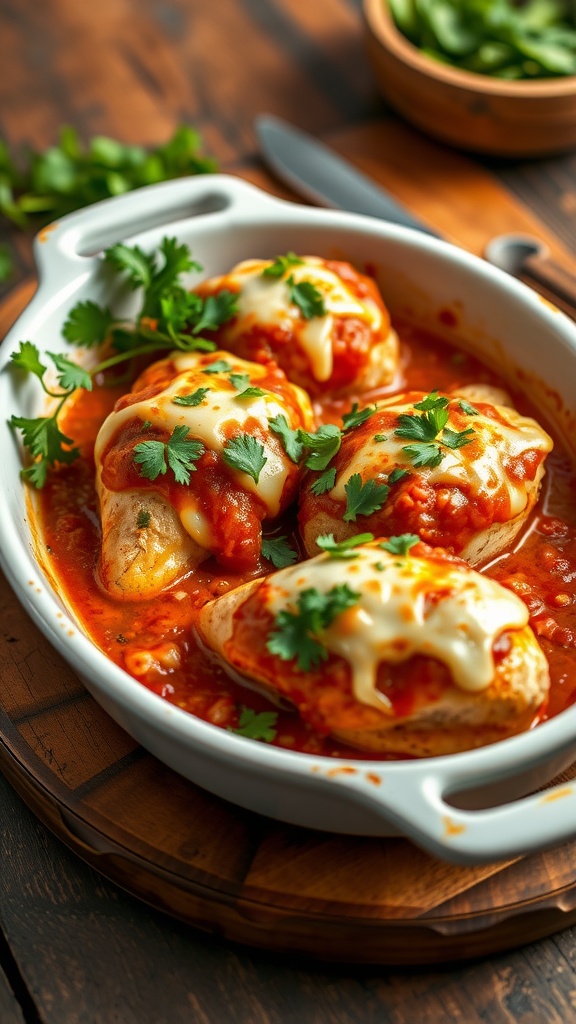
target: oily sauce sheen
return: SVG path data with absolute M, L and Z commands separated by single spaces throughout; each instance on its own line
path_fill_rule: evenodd
M 294 712 L 277 708 L 255 690 L 235 683 L 195 640 L 194 617 L 205 603 L 252 577 L 223 571 L 211 558 L 166 592 L 150 601 L 119 602 L 110 598 L 98 585 L 96 573 L 100 544 L 100 527 L 94 481 L 94 445 L 100 424 L 126 389 L 96 386 L 92 392 L 80 392 L 62 419 L 61 429 L 81 446 L 82 458 L 52 474 L 40 495 L 41 534 L 44 560 L 73 611 L 97 646 L 112 660 L 148 688 L 179 707 L 215 725 L 235 728 L 243 707 L 257 711 L 278 710 L 275 745 L 299 751 L 348 758 L 368 757 L 315 732 Z M 576 701 L 576 475 L 556 438 L 556 446 L 546 463 L 546 474 L 540 500 L 515 551 L 500 556 L 487 573 L 522 598 L 530 609 L 530 621 L 550 665 L 551 687 L 547 707 L 540 712 L 538 722 L 557 714 Z M 447 391 L 475 382 L 506 386 L 478 360 L 455 349 L 428 332 L 396 322 L 402 346 L 402 378 L 391 387 L 360 396 L 365 405 L 400 390 Z M 338 422 L 353 400 L 349 398 L 316 403 L 316 411 L 324 422 Z M 287 534 L 290 543 L 302 553 L 294 517 L 290 513 L 271 535 Z M 538 416 L 519 397 L 515 404 L 521 413 Z M 261 562 L 253 577 L 272 571 L 268 562 Z M 369 754 L 370 759 L 386 759 L 386 755 Z

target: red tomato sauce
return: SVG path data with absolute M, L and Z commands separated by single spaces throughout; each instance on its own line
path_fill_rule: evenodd
M 378 755 L 356 752 L 317 733 L 294 712 L 275 707 L 265 696 L 232 680 L 198 641 L 194 628 L 195 615 L 207 601 L 252 578 L 269 571 L 269 564 L 261 561 L 249 575 L 225 571 L 211 558 L 166 592 L 152 600 L 123 603 L 112 599 L 97 583 L 100 531 L 94 480 L 93 446 L 99 426 L 126 388 L 117 388 L 95 387 L 94 392 L 81 392 L 65 414 L 60 427 L 80 444 L 82 457 L 52 475 L 40 495 L 40 533 L 46 561 L 60 585 L 62 594 L 96 645 L 114 662 L 167 701 L 215 725 L 235 728 L 243 707 L 257 711 L 278 711 L 274 745 L 299 751 L 337 757 L 378 759 Z M 549 662 L 552 682 L 549 700 L 538 721 L 557 714 L 576 701 L 576 474 L 559 444 L 548 458 L 542 494 L 520 542 L 488 568 L 488 574 L 516 592 L 528 604 L 532 626 Z M 427 332 L 396 323 L 402 344 L 402 371 L 393 386 L 362 396 L 362 401 L 372 403 L 385 394 L 409 390 L 444 391 L 475 382 L 503 386 L 498 377 L 474 358 L 459 351 Z M 324 421 L 337 421 L 351 405 L 354 397 L 316 405 Z M 289 512 L 273 534 L 287 534 L 290 543 L 302 553 L 294 515 Z M 520 412 L 535 415 L 522 399 L 516 396 Z

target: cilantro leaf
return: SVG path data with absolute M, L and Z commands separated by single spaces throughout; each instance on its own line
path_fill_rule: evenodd
M 420 542 L 420 536 L 412 534 L 403 534 L 390 537 L 387 541 L 383 542 L 379 545 L 381 548 L 394 555 L 407 555 L 410 549 L 415 545 Z
M 25 371 L 34 373 L 41 381 L 47 368 L 40 360 L 40 354 L 38 348 L 30 341 L 20 342 L 20 349 L 16 352 L 12 353 L 11 358 L 12 364 Z
M 442 443 L 447 447 L 451 449 L 458 449 L 472 442 L 475 432 L 474 428 L 468 428 L 463 431 L 458 432 L 446 427 L 442 434 Z
M 257 713 L 243 706 L 239 719 L 237 727 L 228 727 L 230 731 L 244 737 L 270 743 L 276 738 L 276 725 L 278 717 L 278 712 L 263 712 Z
M 222 290 L 214 295 L 208 296 L 204 301 L 202 312 L 200 318 L 196 323 L 192 333 L 197 334 L 203 331 L 215 330 L 224 323 L 231 319 L 237 312 L 238 301 L 239 297 L 237 293 L 226 290 Z
M 104 342 L 114 321 L 112 314 L 108 308 L 102 307 L 90 300 L 78 303 L 71 309 L 62 330 L 63 337 L 70 343 L 90 347 Z
M 259 480 L 260 473 L 267 461 L 262 443 L 249 434 L 241 434 L 226 442 L 223 448 L 222 455 L 223 461 L 232 468 L 248 474 L 257 484 Z
M 443 409 L 448 407 L 449 403 L 449 398 L 438 395 L 438 390 L 436 388 L 422 400 L 414 405 L 414 408 L 419 410 L 428 411 L 436 409 Z
M 290 267 L 303 264 L 305 262 L 294 253 L 290 251 L 283 255 L 277 256 L 274 261 L 263 270 L 261 275 L 262 277 L 281 278 L 288 271 Z
M 179 287 L 175 287 L 165 294 L 159 296 L 160 314 L 160 326 L 167 331 L 176 335 L 184 330 L 190 323 L 196 324 L 201 316 L 203 307 L 203 301 L 199 295 Z
M 105 262 L 111 265 L 116 271 L 126 273 L 131 288 L 136 289 L 140 287 L 146 289 L 151 285 L 155 268 L 154 256 L 146 253 L 138 246 L 129 246 L 123 243 L 116 243 L 105 251 L 104 258 Z
M 188 439 L 189 431 L 187 425 L 180 425 L 175 427 L 167 443 L 155 440 L 142 442 L 134 447 L 134 462 L 141 466 L 140 474 L 147 479 L 154 480 L 160 475 L 164 475 L 169 467 L 173 472 L 177 483 L 188 485 L 191 473 L 196 469 L 194 462 L 198 460 L 206 449 L 198 440 Z
M 58 354 L 47 353 L 52 360 L 59 374 L 58 379 L 58 383 L 64 390 L 71 391 L 80 388 L 90 391 L 92 390 L 92 380 L 90 374 L 79 365 Z
M 289 300 L 297 306 L 305 319 L 312 319 L 312 318 L 325 315 L 326 311 L 323 295 L 320 291 L 312 282 L 304 281 L 297 283 L 291 274 L 287 281 L 289 288 Z
M 256 397 L 261 397 L 266 395 L 266 391 L 256 386 L 251 386 L 246 388 L 242 391 L 237 394 L 236 399 L 244 399 Z
M 310 449 L 310 454 L 305 461 L 306 467 L 315 470 L 324 470 L 333 457 L 339 450 L 342 440 L 342 430 L 333 424 L 325 424 L 320 427 L 316 433 L 309 433 L 302 430 L 299 431 L 299 438 L 304 447 Z
M 280 569 L 293 564 L 297 559 L 297 552 L 289 545 L 285 536 L 273 538 L 262 538 L 262 556 L 273 564 L 275 568 Z
M 411 414 L 398 414 L 398 427 L 394 432 L 396 436 L 410 440 L 422 442 L 433 441 L 448 421 L 449 413 L 445 407 L 439 407 L 431 409 L 419 416 Z
M 151 519 L 151 514 L 148 510 L 140 509 L 138 513 L 137 520 L 137 529 L 144 529 L 149 527 Z
M 403 469 L 399 468 L 395 468 L 390 474 L 387 481 L 389 485 L 393 485 L 398 482 L 406 476 L 409 475 L 408 470 Z
M 373 533 L 365 533 L 356 535 L 339 542 L 335 541 L 334 535 L 331 533 L 326 535 L 319 535 L 316 539 L 316 543 L 323 551 L 327 552 L 330 558 L 346 560 L 358 557 L 358 552 L 354 551 L 357 546 L 369 543 L 375 539 Z
M 75 448 L 63 447 L 73 445 L 73 441 L 59 430 L 56 415 L 49 417 L 28 418 L 12 416 L 10 420 L 11 425 L 22 431 L 24 445 L 28 448 L 32 457 L 39 460 L 21 471 L 21 476 L 39 489 L 43 487 L 46 481 L 48 469 L 56 463 L 70 464 L 79 456 L 79 449 Z
M 355 522 L 358 515 L 367 516 L 380 509 L 386 500 L 390 489 L 387 484 L 379 484 L 373 480 L 369 480 L 363 483 L 360 474 L 356 473 L 351 476 L 344 488 L 347 496 L 347 504 L 343 519 L 347 522 Z
M 231 373 L 229 378 L 230 382 L 234 388 L 239 391 L 243 391 L 250 383 L 250 379 L 249 374 L 245 373 Z
M 402 447 L 402 450 L 411 460 L 416 468 L 427 466 L 433 468 L 439 466 L 444 456 L 444 454 L 438 442 L 434 442 L 416 444 Z
M 296 612 L 285 610 L 280 611 L 275 618 L 274 627 L 267 640 L 267 647 L 270 652 L 287 661 L 296 660 L 297 667 L 306 672 L 328 658 L 327 648 L 315 637 L 331 625 L 336 617 L 358 602 L 361 595 L 351 590 L 348 584 L 341 584 L 334 587 L 324 595 L 313 587 L 301 592 L 296 603 Z
M 473 405 L 467 401 L 462 398 L 459 402 L 459 406 L 462 412 L 464 412 L 466 415 L 473 416 L 479 415 L 479 410 Z
M 342 416 L 343 424 L 343 430 L 345 431 L 356 428 L 368 420 L 377 410 L 377 406 L 367 407 L 359 411 L 358 408 L 358 403 L 354 403 L 352 409 L 347 413 Z
M 303 451 L 303 444 L 300 439 L 300 431 L 292 430 L 289 426 L 287 418 L 283 414 L 279 414 L 269 420 L 269 426 L 272 431 L 280 436 L 287 455 L 294 463 L 299 464 Z
M 153 273 L 151 282 L 148 286 L 148 294 L 146 298 L 144 313 L 150 315 L 157 312 L 156 308 L 147 311 L 146 306 L 154 301 L 162 293 L 167 293 L 172 286 L 176 285 L 181 274 L 194 270 L 198 272 L 202 269 L 201 265 L 191 257 L 190 248 L 184 243 L 179 243 L 175 237 L 169 237 L 165 236 L 159 246 L 159 252 L 163 260 L 161 267 L 157 269 L 156 258 L 152 258 Z
M 373 439 L 378 443 L 386 442 L 387 440 L 387 436 L 383 434 L 379 433 L 381 434 L 376 434 Z
M 330 490 L 334 487 L 336 476 L 336 468 L 332 467 L 324 471 L 314 482 L 311 486 L 311 492 L 318 496 Z
M 204 400 L 206 395 L 211 389 L 207 387 L 202 387 L 193 392 L 188 394 L 175 396 L 172 400 L 174 404 L 187 407 L 195 407 L 201 404 Z
M 220 359 L 215 361 L 207 366 L 203 368 L 202 372 L 206 374 L 210 374 L 222 372 L 228 372 L 232 370 L 232 367 L 226 360 Z

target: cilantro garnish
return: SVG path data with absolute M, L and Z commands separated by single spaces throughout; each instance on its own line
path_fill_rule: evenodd
M 200 441 L 188 438 L 189 430 L 186 425 L 180 425 L 175 427 L 167 443 L 155 440 L 142 442 L 134 447 L 134 460 L 140 467 L 140 474 L 150 480 L 154 480 L 160 475 L 164 475 L 169 467 L 173 472 L 177 483 L 188 485 L 191 473 L 196 470 L 195 463 L 206 450 Z
M 306 467 L 315 470 L 324 470 L 333 457 L 338 451 L 341 445 L 342 437 L 342 430 L 333 424 L 325 424 L 319 428 L 316 433 L 309 433 L 303 430 L 299 430 L 299 438 L 304 447 L 311 451 L 305 461 Z
M 455 449 L 464 446 L 472 441 L 473 427 L 461 432 L 454 431 L 447 427 L 449 416 L 449 399 L 440 395 L 435 389 L 421 401 L 415 404 L 415 409 L 422 410 L 421 415 L 409 414 L 398 414 L 398 426 L 394 432 L 396 436 L 415 442 L 401 449 L 408 456 L 416 467 L 424 466 L 435 467 L 440 464 L 445 455 L 443 447 Z
M 359 553 L 353 549 L 360 545 L 369 543 L 375 539 L 373 533 L 365 533 L 356 535 L 339 542 L 335 541 L 334 535 L 332 533 L 325 535 L 319 535 L 316 539 L 316 544 L 332 558 L 346 560 L 357 558 Z
M 347 504 L 343 519 L 347 522 L 355 522 L 358 515 L 367 516 L 380 509 L 386 500 L 390 489 L 387 484 L 379 484 L 373 480 L 369 480 L 363 483 L 360 474 L 356 473 L 351 476 L 344 488 L 347 496 Z
M 319 289 L 310 281 L 302 281 L 297 283 L 292 274 L 287 280 L 290 301 L 297 306 L 305 319 L 311 319 L 315 317 L 322 316 L 326 313 L 325 305 L 323 296 Z
M 304 264 L 304 261 L 294 253 L 290 251 L 284 255 L 277 256 L 274 261 L 263 270 L 261 276 L 263 277 L 280 278 L 284 276 L 292 266 Z
M 311 486 L 311 491 L 318 496 L 330 490 L 334 487 L 336 476 L 336 468 L 332 467 L 324 471 L 314 482 Z
M 296 660 L 297 667 L 306 672 L 328 659 L 328 650 L 316 637 L 331 625 L 336 617 L 358 602 L 361 595 L 351 590 L 347 583 L 335 586 L 324 595 L 314 588 L 307 589 L 299 595 L 296 605 L 296 612 L 280 611 L 276 617 L 273 630 L 270 634 L 267 643 L 268 651 L 286 661 Z
M 45 381 L 46 369 L 35 346 L 28 342 L 22 342 L 19 351 L 11 356 L 14 366 L 36 375 L 40 379 L 44 392 L 60 400 L 52 416 L 30 420 L 13 416 L 11 423 L 23 431 L 24 444 L 37 462 L 23 473 L 25 478 L 38 487 L 44 486 L 48 468 L 58 462 L 71 462 L 73 441 L 64 437 L 56 428 L 56 421 L 65 400 L 79 388 L 91 389 L 94 376 L 136 356 L 152 354 L 163 349 L 189 351 L 198 349 L 212 351 L 215 347 L 213 342 L 197 336 L 202 329 L 213 329 L 233 315 L 237 296 L 223 292 L 206 300 L 185 290 L 179 282 L 181 273 L 201 269 L 191 257 L 188 247 L 173 238 L 164 238 L 157 253 L 146 253 L 139 247 L 118 243 L 106 251 L 103 261 L 124 277 L 131 288 L 143 291 L 140 310 L 131 326 L 116 318 L 110 310 L 89 300 L 77 303 L 70 312 L 62 330 L 63 335 L 71 344 L 89 347 L 108 341 L 115 353 L 99 362 L 89 372 L 62 355 L 47 353 L 56 368 L 59 391 L 50 390 Z M 176 404 L 197 404 L 177 400 Z M 218 372 L 206 367 L 205 372 Z
M 137 529 L 144 529 L 149 527 L 151 519 L 151 514 L 148 510 L 140 509 L 138 513 L 137 520 Z
M 225 463 L 232 468 L 248 474 L 257 484 L 259 480 L 260 473 L 267 461 L 262 443 L 249 434 L 241 434 L 226 442 L 223 448 L 222 457 Z
M 201 387 L 195 391 L 186 395 L 179 395 L 174 397 L 172 401 L 175 404 L 187 407 L 195 407 L 201 404 L 204 401 L 206 394 L 211 390 L 206 387 Z
M 382 443 L 387 441 L 387 436 L 383 434 L 376 434 L 373 439 L 378 443 Z
M 390 537 L 387 541 L 383 542 L 379 545 L 381 548 L 394 555 L 407 555 L 410 549 L 415 545 L 420 542 L 420 536 L 412 534 L 403 534 Z
M 408 470 L 403 469 L 399 468 L 395 468 L 390 474 L 387 481 L 389 485 L 393 485 L 398 482 L 406 476 L 409 475 Z
M 289 426 L 287 418 L 282 413 L 269 420 L 269 426 L 272 431 L 280 436 L 286 453 L 293 463 L 299 463 L 302 456 L 303 448 L 303 444 L 299 439 L 300 431 L 292 430 Z
M 225 360 L 219 359 L 210 364 L 203 368 L 202 372 L 205 374 L 211 374 L 223 372 L 228 372 L 232 370 L 232 366 Z
M 262 538 L 262 556 L 273 564 L 275 568 L 280 569 L 293 564 L 297 558 L 297 552 L 289 545 L 285 536 L 273 538 Z
M 101 307 L 91 300 L 77 303 L 70 313 L 62 331 L 63 337 L 72 344 L 77 344 L 89 347 L 103 343 L 106 339 L 111 327 L 114 322 L 114 318 L 107 307 Z
M 243 707 L 240 714 L 237 727 L 228 727 L 229 731 L 233 732 L 244 737 L 269 743 L 275 739 L 276 735 L 276 725 L 278 717 L 278 712 L 262 712 L 258 713 L 248 708 Z
M 236 397 L 241 398 L 260 397 L 266 394 L 264 390 L 256 386 L 250 386 L 250 378 L 248 373 L 231 373 L 229 379 L 230 383 L 236 388 L 239 393 Z
M 458 402 L 460 408 L 463 413 L 470 416 L 474 416 L 479 415 L 479 410 L 473 405 L 467 401 L 463 399 Z
M 377 406 L 367 407 L 361 410 L 358 410 L 358 403 L 354 403 L 352 409 L 347 413 L 342 416 L 343 424 L 343 430 L 345 431 L 356 428 L 368 420 L 377 410 Z
M 147 420 L 143 422 L 141 427 L 141 431 L 145 431 L 149 429 L 152 425 L 151 420 Z

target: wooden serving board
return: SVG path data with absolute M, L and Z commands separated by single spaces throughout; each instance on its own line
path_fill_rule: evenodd
M 281 824 L 239 809 L 185 781 L 143 750 L 106 715 L 26 615 L 4 579 L 0 578 L 1 637 L 0 642 L 0 769 L 36 814 L 88 863 L 138 897 L 198 927 L 233 940 L 283 952 L 297 952 L 326 959 L 391 964 L 443 962 L 487 954 L 537 939 L 576 921 L 576 842 L 529 858 L 475 868 L 453 867 L 423 852 L 405 840 L 333 836 Z M 491 235 L 513 231 L 534 233 L 548 243 L 555 257 L 576 270 L 575 261 L 521 205 L 476 164 L 427 142 L 396 122 L 383 122 L 348 132 L 332 141 L 443 234 L 480 254 Z M 0 308 L 1 338 L 35 290 L 32 282 L 11 293 Z M 287 194 L 253 167 L 243 175 L 276 193 Z

